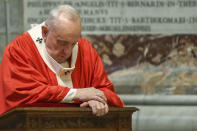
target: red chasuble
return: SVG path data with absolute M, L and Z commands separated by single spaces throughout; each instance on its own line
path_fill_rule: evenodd
M 69 92 L 70 88 L 68 87 L 59 86 L 57 80 L 56 75 L 45 63 L 39 53 L 34 42 L 28 32 L 19 36 L 9 44 L 5 49 L 0 67 L 0 115 L 16 107 L 23 106 L 66 106 L 69 104 L 61 104 L 59 103 L 66 95 Z M 92 47 L 88 41 L 81 38 L 78 41 L 78 52 L 75 67 L 71 75 L 73 86 L 73 88 L 81 88 L 94 87 L 104 92 L 105 96 L 106 95 L 109 106 L 114 106 L 123 107 L 124 105 L 120 98 L 114 93 L 114 88 L 112 84 L 108 79 L 106 74 L 104 70 L 102 62 L 96 51 Z M 76 104 L 71 104 L 72 107 Z

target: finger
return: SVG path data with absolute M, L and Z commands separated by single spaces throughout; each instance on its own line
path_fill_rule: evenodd
M 100 116 L 100 104 L 99 106 L 100 102 L 96 102 L 96 116 Z
M 107 99 L 104 94 L 100 96 L 103 100 L 105 100 L 106 103 L 107 101 Z
M 107 104 L 106 102 L 103 106 L 103 114 L 101 115 L 106 115 L 107 114 L 109 109 Z
M 92 110 L 92 114 L 95 115 L 97 111 L 96 112 L 96 107 L 94 103 L 92 102 L 88 102 L 90 107 Z
M 107 104 L 103 105 L 105 106 L 105 114 L 107 114 L 109 110 L 109 108 Z
M 100 116 L 103 116 L 105 113 L 105 104 L 101 103 L 100 104 L 101 109 L 100 112 Z
M 97 89 L 96 90 L 96 95 L 100 97 L 104 100 L 107 101 L 107 99 L 105 95 L 101 90 Z
M 96 103 L 98 103 L 97 110 L 98 108 L 98 112 L 97 116 L 101 116 L 104 115 L 104 104 L 99 102 Z
M 94 96 L 94 100 L 98 101 L 104 104 L 106 103 L 106 101 L 100 97 L 98 96 Z
M 89 106 L 88 102 L 82 102 L 84 103 L 80 104 L 80 107 L 85 107 Z

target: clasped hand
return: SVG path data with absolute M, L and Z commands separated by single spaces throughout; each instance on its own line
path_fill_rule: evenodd
M 92 109 L 92 113 L 96 115 L 97 116 L 101 116 L 107 114 L 109 109 L 108 110 L 107 99 L 103 92 L 95 88 L 91 87 L 89 88 L 77 89 L 77 92 L 74 98 L 74 100 L 78 100 L 84 102 L 79 106 L 82 107 L 88 107 L 88 106 Z

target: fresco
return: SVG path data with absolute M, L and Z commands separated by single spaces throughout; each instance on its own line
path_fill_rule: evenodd
M 197 35 L 86 35 L 82 37 L 87 39 L 92 43 L 94 47 L 99 53 L 103 61 L 106 70 L 109 76 L 110 80 L 112 80 L 116 88 L 116 91 L 121 94 L 166 94 L 170 95 L 175 94 L 197 94 L 197 80 L 196 82 L 197 74 Z

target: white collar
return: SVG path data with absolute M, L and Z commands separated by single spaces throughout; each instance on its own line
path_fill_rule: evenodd
M 27 32 L 29 33 L 37 48 L 42 58 L 46 64 L 55 74 L 60 75 L 63 73 L 70 71 L 73 71 L 74 70 L 77 57 L 78 51 L 78 42 L 74 47 L 72 53 L 71 63 L 71 67 L 69 69 L 69 65 L 68 62 L 67 62 L 60 64 L 53 59 L 48 53 L 45 46 L 45 43 L 42 37 L 42 30 L 41 28 L 43 24 L 44 26 L 44 21 L 43 23 L 34 27 Z

